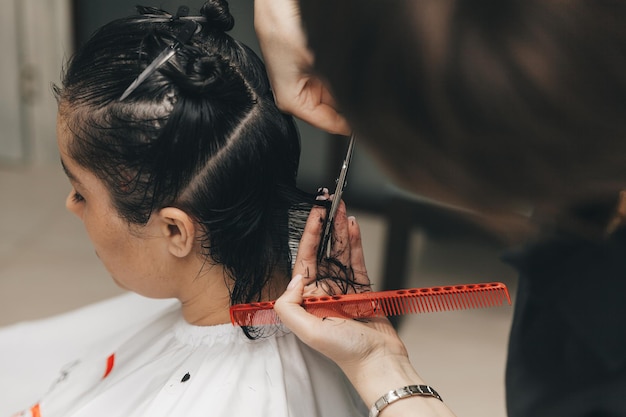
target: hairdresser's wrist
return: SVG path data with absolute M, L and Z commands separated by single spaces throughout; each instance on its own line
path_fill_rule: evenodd
M 389 355 L 385 356 L 375 356 L 362 361 L 345 364 L 341 367 L 344 372 L 351 382 L 355 387 L 366 404 L 370 406 L 385 393 L 403 386 L 410 385 L 424 385 L 425 383 L 411 364 L 407 356 L 400 355 Z
M 365 403 L 369 408 L 384 395 L 390 391 L 411 385 L 427 385 L 411 364 L 407 356 L 401 355 L 388 355 L 383 357 L 371 358 L 360 362 L 356 362 L 342 366 L 344 372 L 358 391 Z M 411 396 L 394 402 L 385 407 L 379 417 L 409 417 L 413 416 L 428 417 L 454 417 L 453 412 L 440 400 L 431 396 Z

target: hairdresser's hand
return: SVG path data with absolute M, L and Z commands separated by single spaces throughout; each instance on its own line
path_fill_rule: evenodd
M 343 367 L 349 367 L 353 363 L 357 363 L 383 353 L 407 357 L 406 349 L 387 319 L 375 318 L 367 322 L 334 318 L 321 319 L 309 314 L 300 306 L 303 297 L 327 295 L 327 290 L 316 282 L 318 267 L 317 255 L 326 211 L 324 207 L 314 207 L 309 216 L 300 243 L 293 271 L 294 276 L 286 292 L 276 303 L 276 310 L 284 323 L 300 336 L 303 341 L 326 355 Z M 369 280 L 366 269 L 359 226 L 354 217 L 347 218 L 345 204 L 341 202 L 335 217 L 331 256 L 354 271 L 355 288 L 359 291 L 369 291 Z M 334 285 L 326 282 L 321 285 Z
M 349 135 L 351 130 L 343 116 L 338 112 L 336 104 L 329 90 L 320 78 L 312 74 L 314 58 L 311 52 L 307 47 L 306 38 L 301 25 L 299 5 L 296 0 L 254 0 L 254 21 L 255 28 L 267 69 L 277 106 L 283 111 L 292 114 L 318 128 L 337 134 Z
M 406 348 L 389 322 L 386 318 L 374 318 L 364 321 L 331 317 L 323 319 L 307 313 L 301 306 L 304 295 L 319 295 L 320 289 L 314 283 L 317 267 L 317 249 L 321 238 L 325 209 L 315 207 L 311 212 L 304 230 L 294 268 L 295 275 L 284 294 L 275 302 L 275 310 L 283 323 L 305 343 L 325 355 L 338 364 L 356 388 L 366 404 L 371 405 L 383 394 L 391 390 L 407 385 L 424 383 L 409 361 Z M 346 207 L 342 202 L 335 219 L 335 233 L 333 237 L 332 256 L 354 269 L 356 281 L 367 291 L 369 280 L 366 271 L 359 227 L 355 219 L 346 217 Z M 439 400 L 422 398 L 412 401 L 401 402 L 385 411 L 391 417 L 395 415 L 452 416 L 451 412 Z

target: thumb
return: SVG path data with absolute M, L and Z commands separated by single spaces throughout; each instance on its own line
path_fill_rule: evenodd
M 305 343 L 310 339 L 318 325 L 318 318 L 306 312 L 302 306 L 304 287 L 304 279 L 300 273 L 293 277 L 286 290 L 275 302 L 274 309 L 282 322 Z

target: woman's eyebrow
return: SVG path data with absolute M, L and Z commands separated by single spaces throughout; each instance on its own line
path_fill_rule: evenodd
M 60 159 L 60 160 L 63 170 L 68 178 L 69 178 L 69 180 L 80 185 L 81 184 L 79 180 L 77 178 L 67 167 L 64 163 L 62 159 Z

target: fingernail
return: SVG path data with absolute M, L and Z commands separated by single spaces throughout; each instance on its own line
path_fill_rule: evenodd
M 354 225 L 356 223 L 356 219 L 355 216 L 349 216 L 348 219 L 351 225 Z
M 317 193 L 320 194 L 327 194 L 329 192 L 328 188 L 322 187 L 321 187 L 317 189 Z
M 292 289 L 296 287 L 302 278 L 303 278 L 301 274 L 298 274 L 293 277 L 288 285 L 287 289 Z
M 329 198 L 325 195 L 318 195 L 316 198 L 316 200 L 321 201 L 329 200 L 327 199 Z

